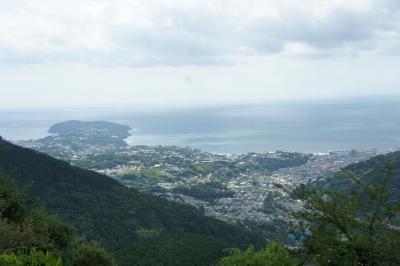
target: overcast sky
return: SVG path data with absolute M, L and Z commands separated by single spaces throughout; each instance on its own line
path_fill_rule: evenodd
M 0 107 L 14 107 L 43 106 L 142 105 L 209 104 L 353 97 L 365 97 L 377 95 L 400 95 L 400 0 L 390 0 L 181 0 L 0 0 Z

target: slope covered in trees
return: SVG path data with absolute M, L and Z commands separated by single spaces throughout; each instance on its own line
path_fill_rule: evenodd
M 354 164 L 350 165 L 343 169 L 344 171 L 333 174 L 332 176 L 325 180 L 321 181 L 318 185 L 324 188 L 332 190 L 341 191 L 346 191 L 356 186 L 353 181 L 353 177 L 360 179 L 364 182 L 369 183 L 374 179 L 380 176 L 385 172 L 385 169 L 389 163 L 393 169 L 392 176 L 394 177 L 390 179 L 390 187 L 396 191 L 394 191 L 396 198 L 400 198 L 400 152 L 395 152 L 387 154 L 376 156 L 366 161 L 364 161 Z
M 0 265 L 10 266 L 23 265 L 37 266 L 88 265 L 110 266 L 115 265 L 113 258 L 102 248 L 95 243 L 88 243 L 78 237 L 72 227 L 59 221 L 56 217 L 50 215 L 41 207 L 38 200 L 19 190 L 13 182 L 0 171 Z
M 56 214 L 63 220 L 73 225 L 82 234 L 91 240 L 96 240 L 106 247 L 116 251 L 133 244 L 137 245 L 141 243 L 148 245 L 148 241 L 170 234 L 191 234 L 200 237 L 206 236 L 217 240 L 219 250 L 228 247 L 244 247 L 252 243 L 257 246 L 264 245 L 264 240 L 256 234 L 249 231 L 241 225 L 228 224 L 218 220 L 204 216 L 197 209 L 139 192 L 133 189 L 128 189 L 116 181 L 106 176 L 94 172 L 71 166 L 67 163 L 38 152 L 14 145 L 4 140 L 0 140 L 0 167 L 21 186 L 30 184 L 30 193 L 41 198 L 49 212 Z M 217 259 L 220 254 L 213 254 L 210 258 Z

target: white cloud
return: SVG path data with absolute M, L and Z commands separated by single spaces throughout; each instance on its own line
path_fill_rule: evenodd
M 2 0 L 0 6 L 0 61 L 2 65 L 17 64 L 57 63 L 62 62 L 95 65 L 147 66 L 164 65 L 204 65 L 229 64 L 262 56 L 274 55 L 291 56 L 307 56 L 312 57 L 354 55 L 364 52 L 397 54 L 400 50 L 400 3 L 395 0 L 336 0 L 327 1 L 313 0 L 288 0 L 284 1 L 272 0 L 268 1 L 258 0 L 243 1 L 233 0 L 208 1 L 204 0 L 138 0 L 134 1 L 122 0 L 18 0 L 14 1 Z
M 15 0 L 0 0 L 0 108 L 33 106 L 113 105 L 180 105 L 264 101 L 313 99 L 346 97 L 391 96 L 400 95 L 397 85 L 400 80 L 400 0 L 214 0 Z

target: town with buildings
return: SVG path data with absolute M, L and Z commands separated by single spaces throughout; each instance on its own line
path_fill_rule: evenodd
M 199 208 L 207 215 L 226 221 L 239 221 L 264 230 L 268 238 L 284 241 L 288 234 L 284 225 L 291 222 L 290 212 L 301 208 L 301 202 L 293 197 L 290 192 L 302 183 L 308 183 L 323 179 L 347 166 L 370 158 L 377 155 L 395 151 L 390 149 L 384 150 L 373 149 L 367 150 L 333 151 L 327 153 L 309 154 L 278 151 L 274 152 L 238 154 L 216 154 L 186 147 L 164 146 L 121 145 L 121 140 L 126 137 L 121 128 L 111 124 L 82 124 L 79 130 L 62 133 L 42 139 L 19 143 L 25 146 L 41 151 L 80 167 L 90 169 L 114 178 L 127 186 Z M 108 143 L 116 143 L 117 145 L 102 145 L 108 138 L 113 139 Z M 112 130 L 118 130 L 118 135 Z M 98 133 L 100 138 L 95 138 Z

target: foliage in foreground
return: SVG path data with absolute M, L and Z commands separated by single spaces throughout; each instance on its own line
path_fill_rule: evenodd
M 56 256 L 50 252 L 46 252 L 33 250 L 26 254 L 21 254 L 17 255 L 13 253 L 5 253 L 0 255 L 0 265 L 5 266 L 22 266 L 26 265 L 33 266 L 63 266 L 61 258 Z
M 270 243 L 266 248 L 260 251 L 255 251 L 254 247 L 250 246 L 246 251 L 242 251 L 238 249 L 233 249 L 230 256 L 224 258 L 220 261 L 219 266 L 293 266 L 295 265 L 293 260 L 290 256 L 288 251 L 277 243 Z
M 301 220 L 300 227 L 300 236 L 305 237 L 303 254 L 306 261 L 312 261 L 321 265 L 400 265 L 400 231 L 395 222 L 400 213 L 400 200 L 395 196 L 398 192 L 395 187 L 391 186 L 393 175 L 393 168 L 389 165 L 386 169 L 383 176 L 370 179 L 366 181 L 362 178 L 350 176 L 354 184 L 348 191 L 330 191 L 302 186 L 296 195 L 305 202 L 304 209 L 296 214 L 297 218 Z
M 50 266 L 71 265 L 76 266 L 95 265 L 104 266 L 115 265 L 114 260 L 104 249 L 93 243 L 87 243 L 78 237 L 72 227 L 61 222 L 57 218 L 46 213 L 44 209 L 40 208 L 38 201 L 34 198 L 29 196 L 18 190 L 13 182 L 0 172 L 0 265 L 27 265 L 34 266 L 39 265 Z

